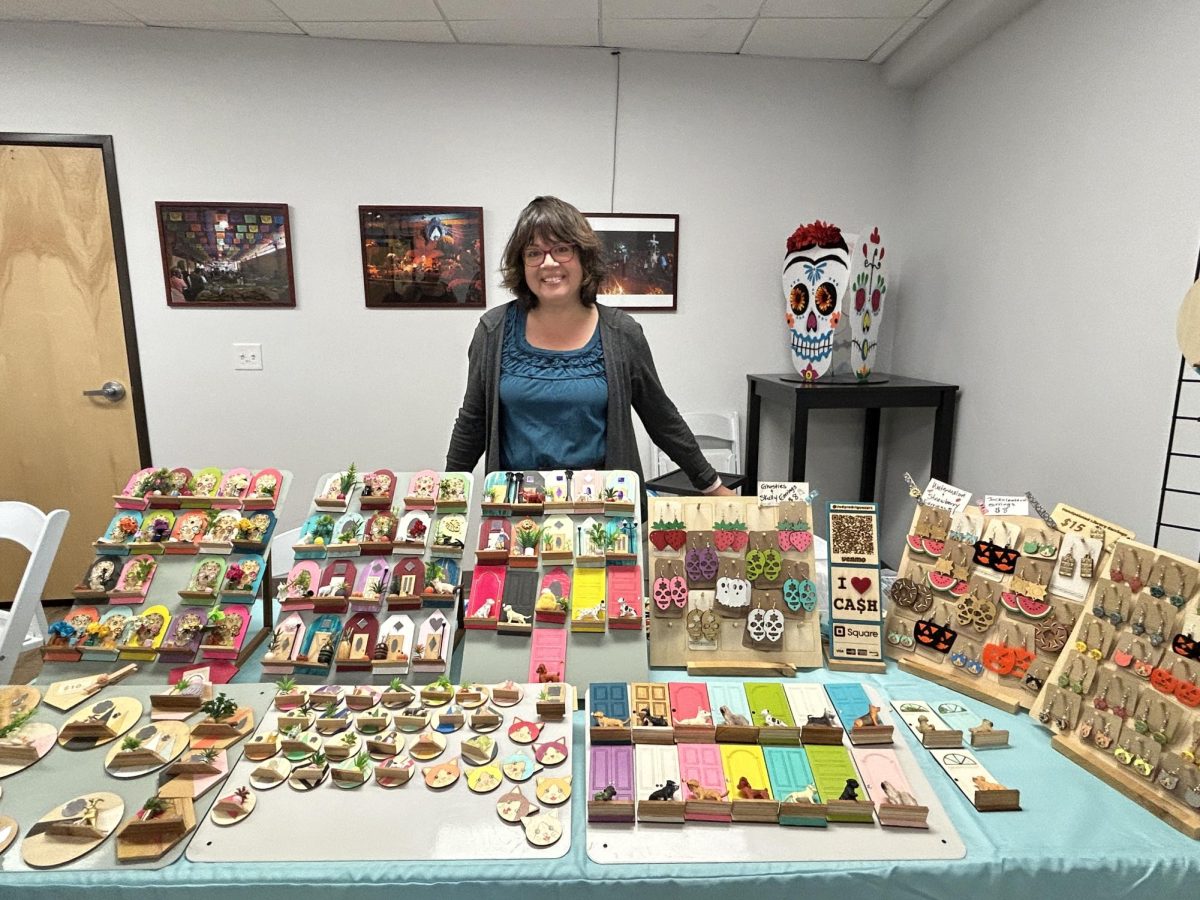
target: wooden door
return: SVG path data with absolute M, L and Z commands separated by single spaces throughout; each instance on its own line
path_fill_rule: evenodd
M 111 514 L 112 496 L 149 458 L 123 234 L 110 137 L 0 134 L 0 370 L 3 386 L 0 396 L 0 499 L 24 500 L 45 511 L 64 507 L 71 515 L 43 596 L 47 598 L 67 598 L 94 556 L 90 545 Z M 28 554 L 10 541 L 0 543 L 0 600 L 14 597 Z M 82 394 L 112 380 L 123 386 L 127 395 L 117 402 Z
M 615 682 L 610 683 L 594 682 L 589 687 L 589 713 L 599 712 L 608 717 L 624 720 L 630 716 L 627 684 Z
M 633 746 L 592 746 L 591 753 L 589 779 L 590 791 L 594 793 L 604 790 L 607 786 L 612 785 L 616 791 L 615 798 L 619 800 L 632 800 L 634 793 L 634 779 Z
M 765 747 L 763 751 L 773 793 L 776 798 L 782 800 L 794 792 L 802 792 L 810 785 L 815 785 L 805 749 L 800 747 Z
M 715 744 L 679 744 L 677 748 L 681 776 L 683 780 L 694 779 L 702 786 L 722 790 L 726 790 L 726 781 L 723 763 L 719 746 Z

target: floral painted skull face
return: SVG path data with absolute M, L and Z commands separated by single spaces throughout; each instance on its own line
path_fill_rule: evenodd
M 828 370 L 832 361 L 834 331 L 840 318 L 839 306 L 849 279 L 849 248 L 839 228 L 823 222 L 817 221 L 797 229 L 789 239 L 782 274 L 782 284 L 787 306 L 785 317 L 790 331 L 790 344 L 796 369 L 808 381 L 816 380 Z

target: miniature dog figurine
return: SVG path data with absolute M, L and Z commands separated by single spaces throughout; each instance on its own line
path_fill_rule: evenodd
M 813 726 L 818 726 L 833 727 L 833 714 L 827 710 L 819 716 L 807 716 L 807 724 Z
M 591 714 L 595 720 L 596 727 L 609 728 L 615 728 L 628 726 L 629 719 L 624 720 L 608 717 L 598 710 Z
M 737 786 L 738 794 L 742 799 L 755 800 L 766 800 L 770 799 L 769 790 L 753 788 L 746 777 L 742 776 L 739 780 Z
M 982 719 L 980 725 L 970 728 L 969 730 L 972 735 L 988 734 L 993 732 L 994 726 L 993 722 L 987 719 Z
M 537 674 L 539 683 L 556 683 L 562 681 L 558 672 L 550 672 L 544 664 L 539 664 L 534 672 Z
M 669 724 L 666 718 L 651 715 L 650 711 L 648 707 L 643 707 L 639 712 L 639 716 L 641 721 L 641 725 L 645 727 L 665 727 Z
M 718 708 L 723 718 L 724 724 L 728 726 L 745 727 L 750 727 L 750 722 L 746 717 L 738 713 L 732 712 L 728 706 L 722 706 Z
M 838 799 L 845 801 L 858 801 L 857 792 L 860 784 L 854 779 L 846 779 L 845 787 Z
M 503 604 L 502 607 L 505 617 L 505 622 L 511 624 L 530 625 L 527 615 L 516 612 L 510 604 Z
M 813 804 L 817 803 L 817 793 L 815 785 L 809 784 L 801 791 L 796 791 L 787 795 L 782 802 L 787 803 L 797 803 L 801 802 Z
M 911 793 L 899 789 L 884 779 L 881 783 L 881 787 L 884 792 L 888 803 L 892 805 L 909 806 L 918 806 L 916 799 Z
M 877 706 L 869 705 L 867 714 L 855 719 L 853 724 L 853 728 L 859 728 L 879 726 L 880 723 L 878 715 L 881 709 Z
M 929 722 L 928 717 L 924 715 L 919 715 L 917 722 L 917 729 L 919 733 L 923 735 L 935 732 L 937 729 L 933 724 Z
M 676 719 L 676 723 L 681 726 L 706 726 L 711 724 L 711 715 L 708 710 L 700 709 L 694 717 L 683 719 Z
M 614 786 L 609 784 L 601 791 L 594 793 L 593 799 L 596 801 L 610 801 L 614 799 L 616 795 L 616 790 Z
M 623 619 L 628 618 L 640 618 L 640 613 L 632 606 L 625 601 L 623 597 L 618 600 L 619 606 L 619 610 L 618 617 Z
M 489 598 L 483 602 L 473 615 L 474 618 L 489 618 L 495 603 L 495 599 Z
M 972 780 L 973 784 L 978 791 L 993 791 L 1008 790 L 1005 786 L 996 782 L 990 781 L 983 776 L 975 776 Z
M 603 612 L 603 604 L 598 604 L 594 606 L 577 610 L 574 617 L 576 621 L 588 619 L 599 621 Z
M 720 790 L 703 786 L 695 779 L 689 779 L 684 782 L 692 799 L 700 801 L 708 801 L 721 802 L 727 795 L 727 790 Z
M 648 799 L 652 801 L 669 801 L 673 800 L 678 789 L 678 785 L 672 780 L 667 780 L 664 786 L 655 791 L 650 794 Z
M 786 723 L 773 715 L 768 709 L 759 710 L 759 715 L 766 727 L 786 727 Z

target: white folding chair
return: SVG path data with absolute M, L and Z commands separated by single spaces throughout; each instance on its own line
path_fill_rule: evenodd
M 43 591 L 69 517 L 68 511 L 60 509 L 45 514 L 32 505 L 17 501 L 0 501 L 0 538 L 14 541 L 27 549 L 30 556 L 10 610 L 0 612 L 0 684 L 10 684 L 21 652 L 42 647 L 48 628 L 42 604 Z
M 726 413 L 690 412 L 681 414 L 695 436 L 703 454 L 716 471 L 723 476 L 740 476 L 742 469 L 741 436 L 738 412 Z M 666 453 L 651 443 L 651 463 L 647 477 L 647 490 L 667 493 L 692 492 L 690 486 L 680 487 L 687 480 L 674 475 L 679 471 L 675 464 Z M 671 475 L 676 477 L 655 484 L 663 475 Z

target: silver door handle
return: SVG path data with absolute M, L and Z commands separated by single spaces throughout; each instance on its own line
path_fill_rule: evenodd
M 126 394 L 126 388 L 121 383 L 114 381 L 106 381 L 99 389 L 87 390 L 82 392 L 84 396 L 95 396 L 102 397 L 114 403 L 118 402 L 124 398 Z

